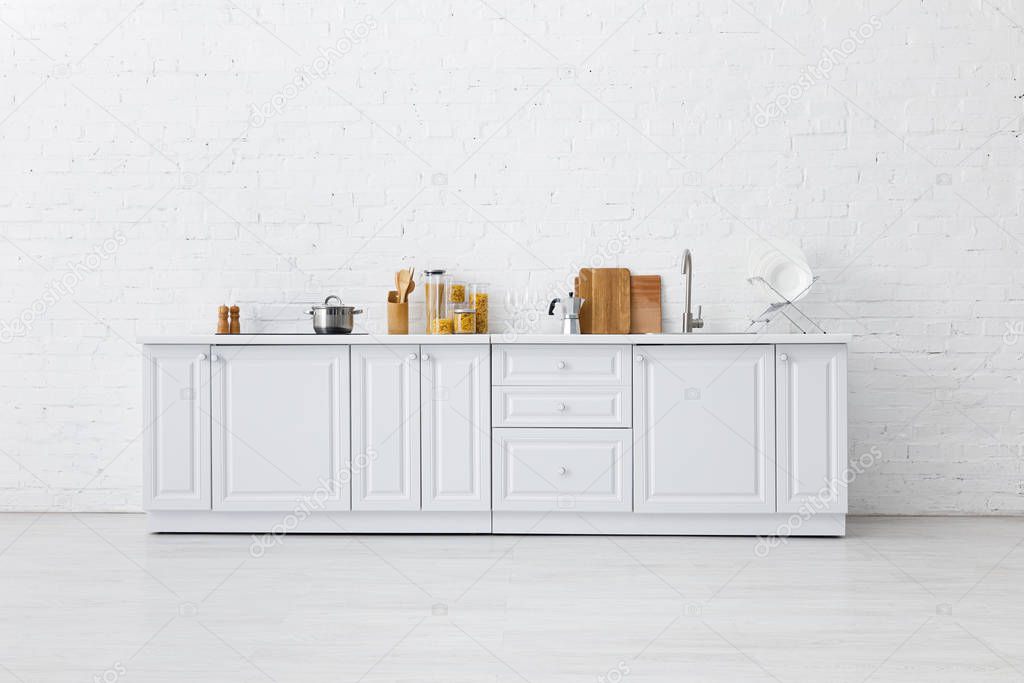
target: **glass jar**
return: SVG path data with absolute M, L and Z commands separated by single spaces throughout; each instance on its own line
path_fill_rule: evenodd
M 474 308 L 463 306 L 459 306 L 454 309 L 453 318 L 454 334 L 476 334 L 476 312 Z
M 475 310 L 476 326 L 476 333 L 483 334 L 488 333 L 489 315 L 489 304 L 488 285 L 485 283 L 473 283 L 467 286 L 467 304 Z
M 448 287 L 448 300 L 457 306 L 467 305 L 467 289 L 465 284 L 452 280 Z
M 426 330 L 427 334 L 435 334 L 444 333 L 435 331 L 444 328 L 440 321 L 447 317 L 447 308 L 448 302 L 445 287 L 445 270 L 441 269 L 424 270 L 425 281 L 424 286 Z
M 433 319 L 430 331 L 430 334 L 441 335 L 453 334 L 454 328 L 453 317 L 439 317 Z

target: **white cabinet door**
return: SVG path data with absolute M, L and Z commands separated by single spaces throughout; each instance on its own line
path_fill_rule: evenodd
M 571 427 L 627 428 L 631 426 L 631 388 L 622 386 L 610 387 L 571 386 L 549 387 L 495 386 L 492 391 L 493 401 L 493 426 L 498 427 Z
M 147 510 L 209 510 L 211 505 L 210 482 L 210 385 L 209 346 L 146 345 L 144 351 L 144 505 Z
M 696 346 L 637 346 L 634 350 L 634 511 L 641 512 L 734 513 L 775 512 L 775 398 L 773 347 L 769 345 Z
M 816 345 L 777 345 L 776 350 L 778 425 L 778 511 L 783 512 L 800 512 L 803 506 L 810 512 L 846 513 L 847 509 L 846 470 L 847 466 L 846 347 L 840 344 Z
M 422 509 L 443 511 L 490 510 L 490 354 L 488 345 L 457 346 L 449 345 L 426 345 L 421 348 L 422 402 Z
M 630 381 L 630 347 L 625 345 L 557 344 L 523 345 L 503 344 L 493 347 L 493 376 L 495 385 L 541 386 L 588 385 L 628 385 Z
M 418 346 L 374 346 L 353 346 L 352 353 L 352 390 L 353 510 L 418 510 L 420 506 L 420 363 Z
M 214 510 L 349 510 L 348 352 L 347 346 L 215 346 L 212 350 L 212 390 Z
M 493 484 L 494 509 L 500 511 L 628 512 L 631 508 L 631 459 L 629 450 L 631 433 L 630 429 L 585 429 L 516 428 L 494 430 L 495 450 Z

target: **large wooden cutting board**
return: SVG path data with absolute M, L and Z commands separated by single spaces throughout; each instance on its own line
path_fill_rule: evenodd
M 581 332 L 587 334 L 628 334 L 630 330 L 630 271 L 624 268 L 582 268 L 578 276 L 577 295 L 585 298 L 580 317 Z
M 635 334 L 662 332 L 661 280 L 659 275 L 631 275 L 630 333 Z

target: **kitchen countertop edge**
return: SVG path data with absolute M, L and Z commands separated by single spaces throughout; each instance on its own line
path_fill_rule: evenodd
M 405 344 L 416 345 L 429 343 L 456 344 L 490 344 L 490 335 L 483 334 L 445 335 L 412 334 L 406 335 L 378 335 L 357 333 L 348 335 L 342 334 L 247 334 L 229 335 L 207 334 L 183 335 L 139 335 L 136 342 L 144 344 L 202 344 L 238 346 L 243 345 L 360 345 Z
M 350 335 L 278 334 L 251 334 L 229 335 L 206 334 L 186 335 L 141 335 L 136 338 L 138 343 L 150 345 L 169 344 L 254 345 L 316 345 L 441 344 L 450 345 L 473 344 L 622 344 L 657 345 L 691 345 L 708 344 L 721 345 L 738 344 L 849 344 L 853 335 L 842 333 L 833 334 L 741 333 L 697 333 L 688 334 L 565 335 L 555 334 L 514 334 L 430 335 L 425 334 L 393 335 L 354 334 Z
M 695 333 L 609 334 L 564 335 L 552 334 L 491 335 L 491 344 L 559 344 L 563 343 L 602 344 L 675 345 L 694 345 L 707 344 L 711 345 L 788 344 L 818 344 L 827 343 L 848 344 L 853 336 L 849 334 L 728 333 Z

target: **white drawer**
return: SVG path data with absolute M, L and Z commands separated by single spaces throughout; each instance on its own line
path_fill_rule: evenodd
M 492 423 L 494 427 L 572 427 L 627 428 L 631 426 L 631 393 L 627 387 L 535 387 L 501 386 L 492 388 Z
M 631 380 L 630 346 L 555 344 L 544 345 L 499 345 L 494 347 L 492 354 L 492 374 L 494 385 L 559 385 L 629 385 Z
M 632 481 L 631 430 L 565 429 L 494 429 L 495 460 L 493 470 L 493 509 L 511 511 L 628 511 L 632 509 Z

